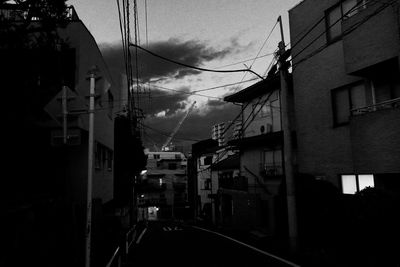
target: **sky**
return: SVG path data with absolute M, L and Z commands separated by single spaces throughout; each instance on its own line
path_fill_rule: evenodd
M 281 14 L 286 44 L 290 41 L 288 24 L 288 11 L 301 1 L 297 0 L 143 0 L 137 0 L 139 23 L 138 42 L 142 47 L 168 58 L 198 67 L 221 70 L 250 68 L 260 75 L 264 75 L 273 59 L 272 55 L 281 39 L 279 25 L 275 24 Z M 139 78 L 146 94 L 141 95 L 140 107 L 145 113 L 143 140 L 147 148 L 159 149 L 195 100 L 196 106 L 183 123 L 173 140 L 174 144 L 187 146 L 196 141 L 211 138 L 211 125 L 231 120 L 239 114 L 241 107 L 223 101 L 223 97 L 260 81 L 255 75 L 247 72 L 226 73 L 203 72 L 170 63 L 139 50 L 138 54 Z M 118 16 L 117 1 L 107 0 L 69 0 L 66 4 L 73 5 L 80 18 L 94 37 L 116 81 L 120 80 L 119 76 L 125 71 L 122 61 L 120 26 Z M 221 88 L 196 92 L 202 96 L 190 94 L 196 91 L 213 87 Z M 224 87 L 222 86 L 247 80 L 251 81 L 237 85 Z M 131 20 L 131 35 L 134 39 L 133 14 Z M 258 60 L 249 60 L 258 56 Z

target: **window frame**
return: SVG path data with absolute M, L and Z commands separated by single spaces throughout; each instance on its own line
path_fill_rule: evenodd
M 359 85 L 364 85 L 364 87 L 366 95 L 365 101 L 367 107 L 368 105 L 367 101 L 368 103 L 367 91 L 370 91 L 370 88 L 368 87 L 367 80 L 363 79 L 364 80 L 359 80 L 340 87 L 335 88 L 330 90 L 331 102 L 332 112 L 333 126 L 334 128 L 346 125 L 348 125 L 350 121 L 350 117 L 352 116 L 353 103 L 352 96 L 352 88 L 353 88 Z M 335 93 L 342 90 L 348 91 L 347 92 L 348 101 L 349 103 L 348 120 L 344 122 L 337 122 L 337 111 L 335 99 Z
M 345 16 L 344 17 L 343 7 L 343 3 L 347 0 L 340 0 L 339 2 L 329 8 L 325 10 L 325 24 L 326 38 L 327 44 L 331 44 L 336 42 L 342 39 L 343 38 L 343 34 L 341 25 L 342 21 L 348 19 L 353 16 L 360 12 L 361 10 L 366 9 L 369 1 L 367 0 L 354 0 L 358 3 L 355 5 L 360 5 L 360 6 L 356 8 L 351 12 Z M 333 10 L 338 7 L 339 7 L 340 13 L 340 21 L 336 23 L 340 23 L 341 31 L 340 35 L 336 37 L 332 38 L 331 38 L 329 33 L 331 28 L 328 21 L 329 15 Z
M 343 20 L 342 1 L 338 2 L 340 3 L 337 3 L 326 10 L 324 15 L 325 17 L 325 30 L 326 40 L 327 44 L 331 44 L 336 42 L 342 39 L 342 29 L 340 29 L 341 34 L 340 32 L 339 36 L 332 38 L 331 39 L 330 32 L 331 26 L 329 23 L 329 15 L 332 11 L 338 7 L 339 7 L 340 12 L 341 16 L 341 20 Z M 338 22 L 336 23 L 340 23 L 342 22 Z

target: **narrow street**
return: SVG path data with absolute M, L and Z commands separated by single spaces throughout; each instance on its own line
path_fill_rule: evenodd
M 136 244 L 131 247 L 129 255 L 129 264 L 126 266 L 160 266 L 164 265 L 169 266 L 253 266 L 256 264 L 262 264 L 262 266 L 298 266 L 282 259 L 275 258 L 267 253 L 263 253 L 254 248 L 239 243 L 222 236 L 204 229 L 170 222 L 159 222 L 153 221 L 148 223 L 147 228 L 139 233 Z

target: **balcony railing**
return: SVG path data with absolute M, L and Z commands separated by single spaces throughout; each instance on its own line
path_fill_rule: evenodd
M 398 108 L 400 108 L 400 97 L 398 98 L 397 98 L 381 102 L 377 104 L 364 107 L 360 108 L 352 109 L 351 112 L 352 116 L 354 116 L 361 115 L 366 113 L 373 112 L 380 110 Z

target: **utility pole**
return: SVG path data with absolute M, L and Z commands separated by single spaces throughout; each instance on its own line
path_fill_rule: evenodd
M 288 71 L 286 62 L 285 51 L 286 53 L 283 30 L 281 16 L 279 16 L 278 20 L 280 24 L 281 40 L 279 44 L 279 66 L 281 89 L 281 107 L 282 125 L 284 144 L 284 162 L 286 185 L 286 191 L 288 215 L 288 230 L 290 246 L 293 253 L 297 250 L 297 241 L 298 237 L 297 228 L 296 194 L 295 190 L 294 171 L 294 156 L 292 144 L 291 125 L 291 121 L 289 112 L 290 104 L 287 80 Z
M 86 223 L 86 230 L 85 235 L 86 246 L 85 263 L 85 267 L 90 267 L 91 245 L 91 232 L 92 210 L 92 192 L 93 170 L 93 166 L 94 128 L 95 91 L 95 85 L 97 68 L 95 65 L 89 72 L 90 85 L 89 100 L 89 112 L 88 147 L 88 171 L 87 194 L 87 200 Z
M 64 86 L 62 88 L 62 98 L 63 116 L 63 144 L 66 145 L 67 143 L 67 117 L 68 113 L 67 108 L 67 88 L 68 87 Z

